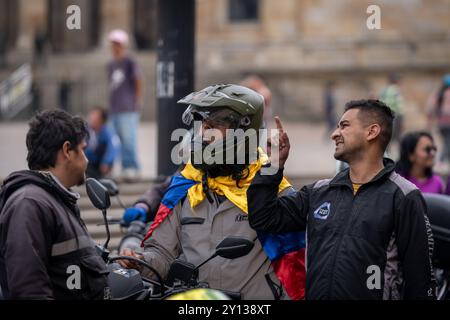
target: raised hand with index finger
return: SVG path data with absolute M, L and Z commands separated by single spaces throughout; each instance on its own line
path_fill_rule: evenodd
M 270 162 L 275 165 L 278 165 L 279 169 L 283 169 L 289 154 L 290 146 L 289 138 L 287 134 L 284 130 L 282 123 L 279 117 L 276 115 L 275 120 L 278 132 L 276 137 L 269 138 L 268 144 L 268 153 L 270 157 Z M 273 153 L 269 151 L 274 149 L 271 148 L 276 148 L 278 145 L 278 152 Z

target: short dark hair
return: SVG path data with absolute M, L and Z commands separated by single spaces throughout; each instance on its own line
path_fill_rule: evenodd
M 29 169 L 34 170 L 40 170 L 47 169 L 54 166 L 56 162 L 57 153 L 66 141 L 70 141 L 70 150 L 74 150 L 83 140 L 88 138 L 89 135 L 86 122 L 81 117 L 73 116 L 66 112 L 61 110 L 49 110 L 38 113 L 29 123 L 30 128 L 26 137 L 26 145 L 28 150 L 27 159 Z
M 100 114 L 102 118 L 103 123 L 106 123 L 108 120 L 109 115 L 107 110 L 101 106 L 95 106 L 90 110 L 93 111 L 98 111 Z
M 345 108 L 345 112 L 351 109 L 358 109 L 360 112 L 358 116 L 362 122 L 368 124 L 368 118 L 372 121 L 376 121 L 381 127 L 380 139 L 380 145 L 383 152 L 385 151 L 390 141 L 392 136 L 393 126 L 393 122 L 395 114 L 386 104 L 379 100 L 373 99 L 353 100 L 346 103 Z

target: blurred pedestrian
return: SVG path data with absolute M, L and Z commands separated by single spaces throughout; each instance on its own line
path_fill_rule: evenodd
M 89 113 L 88 120 L 90 135 L 85 153 L 89 161 L 87 171 L 88 176 L 98 179 L 106 176 L 110 174 L 113 168 L 114 162 L 120 150 L 120 143 L 118 137 L 111 128 L 107 125 L 108 115 L 107 111 L 103 107 L 95 106 Z
M 48 36 L 47 34 L 42 27 L 35 32 L 34 37 L 34 47 L 33 45 L 34 61 L 35 63 L 41 65 L 45 65 L 46 63 L 46 51 L 48 43 Z
M 404 112 L 404 100 L 401 93 L 399 85 L 400 77 L 394 73 L 389 75 L 388 81 L 388 85 L 383 89 L 380 96 L 380 100 L 384 102 L 395 114 L 393 126 L 392 141 L 400 142 L 403 130 Z
M 448 195 L 450 195 L 450 176 L 449 174 L 447 178 L 446 189 L 445 194 Z
M 264 104 L 263 123 L 262 128 L 270 128 L 272 119 L 272 109 L 271 107 L 272 95 L 271 91 L 266 84 L 262 78 L 256 75 L 249 75 L 241 81 L 240 85 L 244 86 L 255 91 L 264 97 Z
M 140 112 L 143 102 L 143 84 L 141 72 L 136 61 L 127 54 L 128 36 L 126 32 L 122 30 L 115 30 L 110 33 L 108 38 L 111 44 L 113 59 L 107 66 L 108 75 L 110 90 L 110 102 L 111 122 L 120 139 L 121 145 L 121 154 L 123 174 L 123 178 L 127 180 L 134 180 L 139 177 L 140 165 L 139 167 L 137 152 L 137 133 L 139 122 Z
M 335 87 L 335 83 L 332 81 L 328 81 L 325 86 L 323 99 L 324 101 L 324 114 L 327 126 L 327 139 L 331 133 L 336 129 L 337 121 L 335 108 L 336 110 Z
M 421 132 L 412 132 L 407 134 L 402 138 L 401 143 L 400 158 L 396 165 L 396 172 L 414 184 L 424 193 L 444 193 L 444 184 L 442 178 L 433 172 L 433 168 L 437 149 L 434 143 L 433 137 L 427 132 L 419 131 Z
M 70 113 L 71 109 L 71 104 L 72 90 L 73 86 L 69 79 L 65 78 L 59 84 L 58 96 L 59 100 L 59 107 L 63 110 Z
M 434 94 L 429 99 L 427 108 L 429 117 L 431 121 L 436 120 L 437 126 L 443 140 L 443 148 L 439 161 L 444 164 L 446 161 L 450 161 L 450 74 L 448 74 L 443 77 L 441 86 L 439 90 Z

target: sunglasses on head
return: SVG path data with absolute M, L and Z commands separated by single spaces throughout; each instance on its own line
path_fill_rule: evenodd
M 424 148 L 425 152 L 429 154 L 430 153 L 433 151 L 434 152 L 438 151 L 437 150 L 437 147 L 435 146 L 428 146 Z

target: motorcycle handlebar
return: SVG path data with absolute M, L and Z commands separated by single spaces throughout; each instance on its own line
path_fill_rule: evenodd
M 161 276 L 156 269 L 155 269 L 150 265 L 146 262 L 140 259 L 134 257 L 126 256 L 119 256 L 112 258 L 108 261 L 113 262 L 119 260 L 129 260 L 137 263 L 146 267 L 154 273 L 158 279 L 159 284 L 161 289 L 161 295 L 164 295 L 166 287 L 163 280 Z
M 128 260 L 133 261 L 146 267 L 154 273 L 158 279 L 158 281 L 156 281 L 143 277 L 143 280 L 160 286 L 161 290 L 159 299 L 164 299 L 174 294 L 184 292 L 187 290 L 194 288 L 184 287 L 170 287 L 166 285 L 162 279 L 161 275 L 150 265 L 146 262 L 140 259 L 134 257 L 126 256 L 117 256 L 108 260 L 111 263 L 118 260 Z M 204 286 L 198 285 L 199 288 Z M 227 291 L 223 293 L 229 294 Z M 208 286 L 206 284 L 206 289 Z

